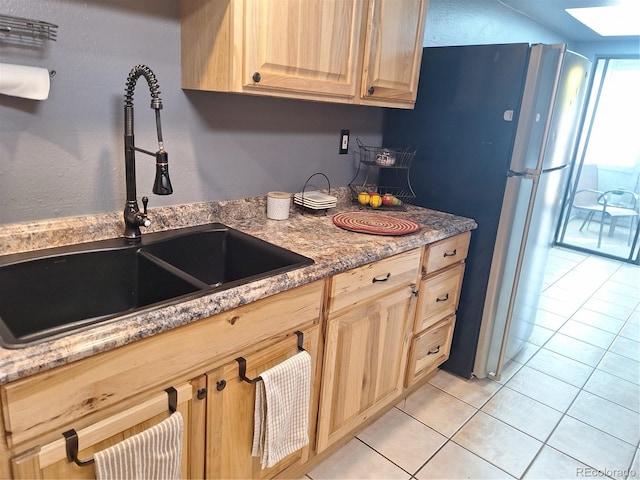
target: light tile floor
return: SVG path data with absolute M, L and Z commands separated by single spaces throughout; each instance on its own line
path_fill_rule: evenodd
M 308 474 L 310 479 L 498 479 L 502 478 L 551 479 L 610 478 L 635 480 L 640 473 L 640 267 L 562 249 L 556 248 L 551 252 L 534 332 L 531 340 L 507 368 L 500 382 L 476 379 L 468 380 L 441 371 L 427 384 L 403 401 Z

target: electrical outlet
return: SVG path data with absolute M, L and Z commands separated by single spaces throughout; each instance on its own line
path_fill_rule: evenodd
M 341 130 L 340 139 L 339 154 L 348 154 L 349 138 L 350 130 L 343 130 L 345 129 Z

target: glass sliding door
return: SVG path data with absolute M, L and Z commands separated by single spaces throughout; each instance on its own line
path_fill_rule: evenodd
M 556 244 L 634 263 L 639 264 L 640 200 L 640 84 L 640 58 L 599 58 L 596 64 L 575 161 L 572 168 L 571 180 L 556 235 Z

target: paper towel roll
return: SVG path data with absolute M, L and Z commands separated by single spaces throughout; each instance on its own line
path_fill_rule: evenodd
M 2 94 L 19 97 L 36 100 L 44 100 L 48 98 L 50 87 L 50 77 L 47 69 L 35 67 L 0 63 L 0 94 Z

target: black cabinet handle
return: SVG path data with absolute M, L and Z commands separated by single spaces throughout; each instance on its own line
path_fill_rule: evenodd
M 207 397 L 207 390 L 206 388 L 202 388 L 197 390 L 197 399 L 202 400 Z
M 387 276 L 383 278 L 379 278 L 375 277 L 372 279 L 372 283 L 381 282 L 385 282 L 389 280 L 391 276 L 391 274 L 390 272 L 385 275 Z
M 447 293 L 446 292 L 445 296 L 436 298 L 436 302 L 444 302 L 448 300 L 449 298 L 449 294 Z
M 457 249 L 454 249 L 453 252 L 450 253 L 446 252 L 444 253 L 443 257 L 451 257 L 456 256 L 457 252 Z
M 427 355 L 431 355 L 439 353 L 440 349 L 441 346 L 439 344 L 436 349 L 432 351 L 428 351 L 427 354 Z
M 375 88 L 372 86 L 368 88 L 367 92 L 369 95 L 373 95 L 375 91 Z
M 261 76 L 259 72 L 255 72 L 252 76 L 252 78 L 254 82 L 259 83 L 261 80 Z

